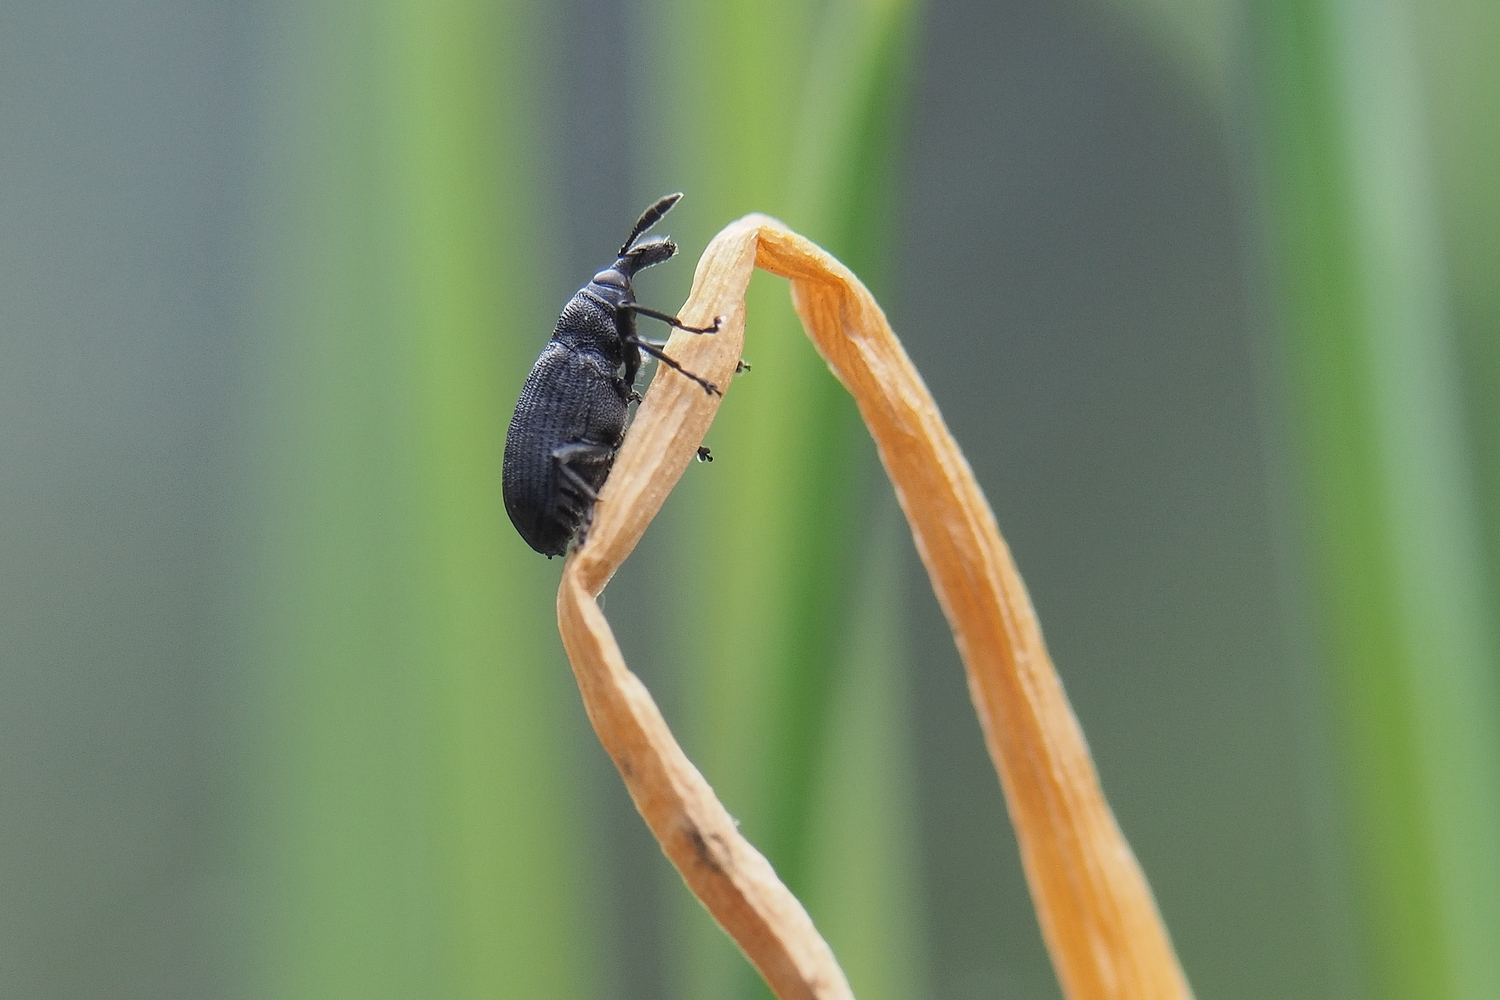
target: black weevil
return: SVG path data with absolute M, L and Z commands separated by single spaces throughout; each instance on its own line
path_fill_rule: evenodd
M 719 321 L 706 328 L 688 327 L 674 317 L 635 303 L 631 281 L 639 270 L 669 260 L 679 249 L 668 237 L 640 240 L 683 196 L 679 193 L 661 198 L 642 213 L 611 267 L 597 274 L 567 302 L 549 342 L 527 377 L 508 430 L 503 458 L 502 479 L 505 509 L 521 536 L 533 548 L 549 557 L 564 554 L 568 544 L 588 517 L 621 443 L 643 351 L 698 383 L 709 394 L 719 393 L 718 387 L 687 371 L 661 351 L 661 345 L 636 336 L 635 314 L 645 315 L 691 333 L 716 333 Z

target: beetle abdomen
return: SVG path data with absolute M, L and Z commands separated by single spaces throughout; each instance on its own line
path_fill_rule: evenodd
M 502 486 L 507 513 L 524 540 L 536 550 L 548 555 L 561 555 L 592 507 L 593 496 L 605 481 L 624 431 L 628 392 L 607 359 L 593 350 L 579 350 L 552 340 L 529 373 L 508 430 L 503 459 Z

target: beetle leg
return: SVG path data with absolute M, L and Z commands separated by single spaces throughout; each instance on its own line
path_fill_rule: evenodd
M 578 494 L 590 501 L 597 501 L 597 494 L 584 478 L 569 465 L 560 465 L 559 470 L 561 475 Z
M 597 500 L 597 494 L 590 484 L 573 466 L 573 462 L 601 462 L 608 459 L 614 450 L 604 445 L 577 442 L 560 446 L 552 451 L 551 458 L 556 463 L 561 481 L 573 489 L 578 496 L 590 502 Z
M 603 445 L 575 442 L 558 447 L 552 451 L 551 457 L 558 470 L 559 488 L 552 516 L 557 523 L 565 528 L 576 527 L 575 546 L 584 544 L 590 524 L 597 493 L 574 466 L 573 462 L 605 462 L 613 456 L 614 449 Z
M 700 385 L 710 395 L 723 395 L 717 386 L 697 375 L 686 370 L 677 362 L 671 358 L 660 348 L 648 341 L 644 341 L 637 337 L 631 337 L 625 342 L 635 346 L 655 357 L 664 364 Z
M 682 323 L 678 317 L 657 311 L 633 302 L 623 304 L 617 308 L 629 310 L 638 314 L 659 320 L 675 328 L 686 332 L 702 334 L 715 333 L 720 329 L 722 317 L 716 317 L 712 325 L 708 327 L 700 328 L 688 326 Z
M 641 345 L 647 345 L 658 348 L 666 348 L 668 341 L 641 337 L 637 335 L 635 339 Z M 738 375 L 752 370 L 751 363 L 741 358 L 737 363 L 736 369 L 734 374 Z

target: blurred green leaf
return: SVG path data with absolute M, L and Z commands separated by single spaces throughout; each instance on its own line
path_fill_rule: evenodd
M 1500 908 L 1500 719 L 1492 621 L 1455 347 L 1411 14 L 1399 0 L 1360 5 L 1265 1 L 1250 6 L 1274 282 L 1285 343 L 1291 417 L 1306 491 L 1316 617 L 1323 636 L 1340 730 L 1371 983 L 1380 996 L 1479 998 L 1500 995 L 1500 950 L 1493 946 Z
M 530 240 L 529 191 L 540 170 L 529 143 L 538 30 L 528 6 L 454 3 L 318 4 L 286 9 L 268 109 L 272 157 L 265 176 L 263 418 L 253 478 L 274 484 L 256 502 L 262 550 L 252 622 L 264 681 L 267 742 L 260 771 L 259 848 L 267 876 L 265 959 L 271 995 L 295 997 L 579 996 L 589 991 L 591 945 L 582 932 L 562 699 L 571 697 L 559 661 L 545 565 L 514 535 L 500 501 L 500 460 L 507 417 L 552 305 L 535 301 L 545 250 Z
M 690 627 L 680 635 L 687 749 L 793 891 L 802 894 L 826 871 L 813 871 L 820 837 L 847 833 L 813 829 L 824 792 L 835 693 L 844 666 L 896 698 L 898 673 L 849 662 L 853 584 L 868 536 L 868 489 L 874 474 L 873 452 L 852 402 L 803 335 L 782 283 L 761 278 L 751 287 L 747 353 L 756 370 L 736 381 L 709 439 L 719 460 L 709 474 L 684 483 L 675 499 L 689 522 L 674 543 Z M 839 0 L 820 9 L 797 3 L 659 4 L 653 36 L 662 55 L 647 62 L 677 67 L 671 86 L 662 88 L 671 130 L 657 141 L 672 178 L 691 198 L 690 246 L 749 210 L 773 213 L 845 258 L 867 277 L 882 270 L 889 238 L 895 156 L 914 36 L 914 6 L 904 0 Z M 910 844 L 897 837 L 882 845 L 892 882 L 879 890 L 892 905 L 873 913 L 858 895 L 829 890 L 812 916 L 844 922 L 851 940 L 899 941 L 888 929 L 915 925 Z M 717 929 L 695 912 L 684 924 L 696 943 L 680 982 L 682 996 L 747 995 L 754 975 Z M 875 775 L 876 758 L 859 761 L 871 774 L 842 771 L 843 779 L 877 797 L 865 809 L 909 809 L 910 796 L 895 787 L 911 776 L 899 768 Z M 898 758 L 907 744 L 904 714 L 890 711 L 876 691 L 865 723 L 849 722 L 851 734 L 872 723 L 895 727 L 883 735 Z M 854 983 L 871 995 L 897 995 L 884 970 L 845 966 Z M 887 619 L 898 605 L 895 576 L 887 589 L 867 596 Z M 859 822 L 888 821 L 894 831 L 910 820 L 895 814 L 879 820 L 866 811 Z M 735 642 L 705 649 L 704 635 L 735 635 Z M 715 552 L 711 577 L 700 552 Z M 915 956 L 894 966 L 916 967 Z
M 875 507 L 866 548 L 862 555 L 849 638 L 839 663 L 837 684 L 825 725 L 829 734 L 810 819 L 807 886 L 804 901 L 845 969 L 855 994 L 863 1000 L 915 1000 L 928 993 L 925 913 L 920 906 L 916 765 L 913 745 L 905 616 L 900 613 L 901 570 L 910 531 L 893 497 Z
M 1500 501 L 1500 180 L 1500 5 L 1486 0 L 1435 0 L 1412 9 L 1418 40 L 1428 132 L 1431 138 L 1445 266 L 1451 297 L 1451 322 L 1457 340 L 1467 417 L 1466 428 L 1475 459 L 1475 474 L 1490 586 L 1490 622 L 1500 623 Z

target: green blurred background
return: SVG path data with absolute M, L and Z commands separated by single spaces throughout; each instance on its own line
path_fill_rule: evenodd
M 667 225 L 685 253 L 639 281 L 642 301 L 671 309 L 711 233 L 746 211 L 770 211 L 846 259 L 875 289 L 969 457 L 1019 562 L 1109 793 L 1200 997 L 1493 998 L 1500 995 L 1500 12 L 1492 0 L 1002 0 L 411 2 L 46 2 L 0 4 L 0 997 L 750 999 L 764 990 L 661 857 L 586 725 L 554 628 L 558 571 L 517 539 L 500 506 L 499 458 L 514 396 L 567 296 L 606 262 L 644 203 L 669 190 L 689 193 Z M 752 288 L 748 360 L 708 440 L 718 461 L 694 467 L 603 600 L 626 653 L 727 805 L 811 909 L 864 1000 L 1058 996 L 949 634 L 851 404 L 801 335 L 778 280 Z

